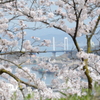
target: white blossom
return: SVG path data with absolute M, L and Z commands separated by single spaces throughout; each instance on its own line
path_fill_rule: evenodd
M 51 18 L 55 17 L 54 16 L 54 14 L 52 13 L 48 13 L 48 17 Z

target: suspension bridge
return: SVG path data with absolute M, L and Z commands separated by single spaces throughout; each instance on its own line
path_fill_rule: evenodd
M 64 41 L 63 50 L 56 50 L 55 37 L 53 37 L 53 41 L 52 44 L 53 50 L 51 50 L 49 51 L 49 50 L 45 52 L 50 52 L 52 53 L 55 58 L 56 56 L 57 51 L 58 52 L 62 52 L 67 53 L 71 51 L 68 49 L 68 38 L 66 37 L 64 37 Z

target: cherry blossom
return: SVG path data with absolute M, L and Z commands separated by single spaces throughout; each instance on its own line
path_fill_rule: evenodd
M 100 21 L 100 11 L 99 7 L 100 1 L 98 0 L 40 0 L 32 2 L 31 0 L 9 0 L 9 2 L 4 0 L 0 1 L 0 96 L 2 100 L 11 100 L 11 99 L 14 95 L 15 92 L 17 100 L 24 100 L 30 93 L 31 97 L 30 100 L 39 100 L 42 98 L 43 100 L 50 99 L 59 99 L 65 96 L 61 94 L 63 93 L 67 96 L 72 95 L 76 95 L 81 96 L 86 95 L 89 93 L 86 91 L 82 91 L 82 89 L 87 89 L 87 88 L 92 90 L 92 86 L 94 88 L 95 83 L 99 84 L 100 86 L 100 56 L 94 53 L 92 53 L 93 51 L 91 48 L 91 44 L 89 45 L 90 41 L 94 36 L 99 29 Z M 41 61 L 36 67 L 42 68 L 45 72 L 48 71 L 53 72 L 54 76 L 54 79 L 50 82 L 52 82 L 51 87 L 49 88 L 46 83 L 33 72 L 29 69 L 28 65 L 34 64 L 32 63 L 33 59 L 31 54 L 34 53 L 41 53 L 40 48 L 42 46 L 49 46 L 51 42 L 51 41 L 46 39 L 42 40 L 38 37 L 31 33 L 30 39 L 26 38 L 28 33 L 27 29 L 32 29 L 30 30 L 35 31 L 36 29 L 40 29 L 45 27 L 47 28 L 52 27 L 58 29 L 64 32 L 69 35 L 72 39 L 77 49 L 76 58 L 77 60 L 70 59 L 70 64 L 65 64 L 59 67 L 59 65 L 48 62 Z M 87 51 L 85 50 L 81 50 L 81 49 L 77 40 L 77 38 L 78 38 L 84 35 L 86 37 L 87 41 Z M 92 80 L 89 84 L 89 77 Z M 57 92 L 54 91 L 54 89 L 57 89 Z M 91 85 L 91 87 L 88 86 Z

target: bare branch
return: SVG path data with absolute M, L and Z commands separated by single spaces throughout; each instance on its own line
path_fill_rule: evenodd
M 21 54 L 25 54 L 30 53 L 28 54 L 36 53 L 40 54 L 38 53 L 46 53 L 46 51 L 12 51 L 10 52 L 6 52 L 2 53 L 1 51 L 0 55 L 4 55 L 11 54 L 17 55 L 18 53 Z

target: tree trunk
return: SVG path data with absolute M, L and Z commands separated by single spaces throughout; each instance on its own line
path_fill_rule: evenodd
M 92 90 L 92 79 L 89 74 L 90 73 L 88 69 L 88 59 L 84 59 L 85 65 L 83 68 L 84 71 L 85 69 L 85 74 L 87 78 L 88 82 L 88 89 L 91 90 Z
M 90 73 L 88 69 L 88 59 L 83 59 L 85 58 L 81 59 L 85 62 L 85 66 L 83 66 L 83 70 L 85 70 L 85 74 L 87 78 L 88 84 L 88 89 L 91 90 L 92 90 L 92 79 L 89 74 Z M 89 40 L 92 40 L 87 37 L 87 53 L 90 53 L 91 49 L 91 41 Z M 74 37 L 73 40 L 78 52 L 80 51 L 80 49 L 76 39 Z

